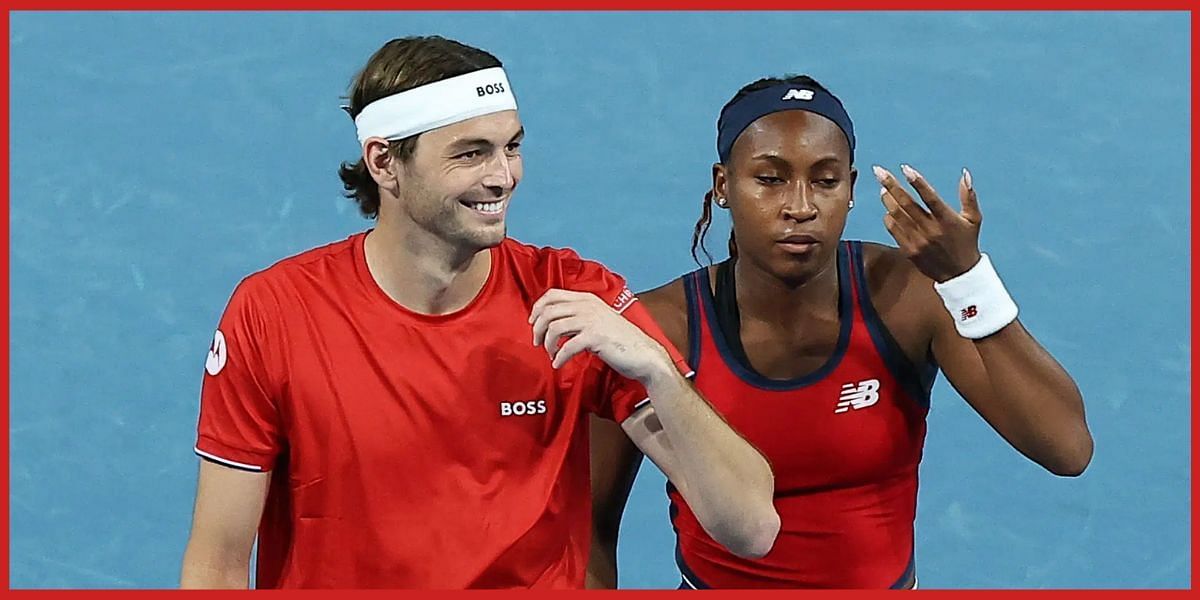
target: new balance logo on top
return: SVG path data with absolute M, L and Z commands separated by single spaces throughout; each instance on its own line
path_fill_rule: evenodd
M 877 403 L 879 399 L 878 389 L 881 383 L 876 379 L 862 380 L 856 384 L 852 382 L 843 384 L 835 413 L 843 413 L 852 409 L 857 410 L 869 407 Z
M 804 89 L 789 89 L 787 93 L 783 96 L 782 100 L 798 100 L 809 101 L 814 98 L 814 93 L 812 90 Z

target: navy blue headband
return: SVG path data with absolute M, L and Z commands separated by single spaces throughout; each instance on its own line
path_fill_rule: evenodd
M 736 139 L 751 123 L 766 115 L 785 110 L 803 110 L 824 116 L 835 123 L 847 137 L 853 163 L 855 143 L 852 121 L 839 101 L 831 94 L 811 85 L 780 83 L 764 89 L 748 93 L 723 110 L 718 121 L 717 151 L 722 163 L 727 162 Z

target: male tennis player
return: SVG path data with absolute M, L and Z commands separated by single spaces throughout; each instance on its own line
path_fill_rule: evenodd
M 351 85 L 348 110 L 356 124 L 362 159 L 342 166 L 340 177 L 364 214 L 377 220 L 373 229 L 282 261 L 243 280 L 231 296 L 207 358 L 196 447 L 201 463 L 193 526 L 182 568 L 183 587 L 247 587 L 252 544 L 258 536 L 258 588 L 325 587 L 352 588 L 584 587 L 591 528 L 587 418 L 591 412 L 620 422 L 632 441 L 663 470 L 713 537 L 738 556 L 762 557 L 771 547 L 779 527 L 770 468 L 761 455 L 723 422 L 684 377 L 690 370 L 619 276 L 571 251 L 529 246 L 506 237 L 505 216 L 522 173 L 522 128 L 511 86 L 499 60 L 485 51 L 436 36 L 392 40 L 373 55 Z

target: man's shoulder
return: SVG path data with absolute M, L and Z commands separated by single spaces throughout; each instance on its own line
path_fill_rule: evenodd
M 343 239 L 310 249 L 281 259 L 259 273 L 270 273 L 274 276 L 286 276 L 295 272 L 320 268 L 331 261 L 343 261 L 349 265 L 356 248 L 365 236 L 365 232 L 360 232 Z
M 583 258 L 574 249 L 531 245 L 507 238 L 502 247 L 511 261 L 514 275 L 535 300 L 551 288 L 593 293 L 617 310 L 622 310 L 635 299 L 624 278 L 611 270 L 601 262 Z
M 503 249 L 518 267 L 528 269 L 547 278 L 547 283 L 563 283 L 578 279 L 592 279 L 619 276 L 600 261 L 583 257 L 574 249 L 567 247 L 539 246 L 522 242 L 507 237 L 502 244 Z
M 500 247 L 516 260 L 523 263 L 536 264 L 553 264 L 567 262 L 573 263 L 585 260 L 574 249 L 567 247 L 541 246 L 520 241 L 513 238 L 505 238 Z
M 314 284 L 320 285 L 322 281 L 327 282 L 332 277 L 340 277 L 353 270 L 353 258 L 356 245 L 361 243 L 361 239 L 366 233 L 357 233 L 347 238 L 309 249 L 281 259 L 267 267 L 244 277 L 239 286 L 239 292 L 259 298 L 271 295 L 277 304 L 287 296 L 294 296 L 300 288 Z

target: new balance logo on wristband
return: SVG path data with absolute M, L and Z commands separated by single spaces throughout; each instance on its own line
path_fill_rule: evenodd
M 978 315 L 977 305 L 971 305 L 961 310 L 961 320 L 965 321 Z
M 869 379 L 856 383 L 850 382 L 843 385 L 835 413 L 843 413 L 852 409 L 857 410 L 867 408 L 877 403 L 879 399 L 878 389 L 881 383 L 876 379 Z

